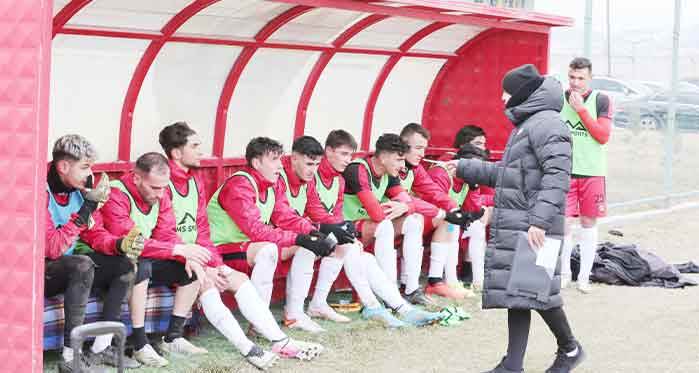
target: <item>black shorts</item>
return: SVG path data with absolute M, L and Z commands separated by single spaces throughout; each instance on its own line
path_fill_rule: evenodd
M 191 279 L 186 273 L 184 263 L 172 260 L 145 259 L 141 258 L 138 262 L 138 269 L 136 277 L 136 284 L 140 283 L 146 279 L 150 279 L 150 286 L 171 286 L 175 284 L 182 286 L 190 284 L 196 280 L 196 275 L 192 272 Z

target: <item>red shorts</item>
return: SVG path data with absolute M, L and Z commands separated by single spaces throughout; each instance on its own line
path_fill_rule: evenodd
M 606 188 L 605 177 L 599 176 L 591 177 L 571 178 L 570 190 L 567 195 L 566 217 L 577 217 L 581 216 L 588 217 L 605 217 L 607 212 L 606 203 Z
M 252 272 L 252 268 L 249 264 L 247 258 L 247 252 L 249 245 L 254 242 L 247 241 L 249 242 L 230 243 L 217 246 L 218 249 L 223 259 L 224 264 L 235 270 L 246 274 L 250 276 Z M 279 248 L 278 255 L 281 263 L 281 248 Z

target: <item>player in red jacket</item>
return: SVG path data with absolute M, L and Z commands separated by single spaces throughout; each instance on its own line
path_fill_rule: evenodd
M 166 192 L 172 201 L 177 224 L 176 229 L 179 237 L 187 244 L 197 244 L 208 249 L 211 253 L 211 258 L 205 269 L 208 281 L 200 290 L 199 300 L 203 310 L 210 323 L 228 339 L 253 366 L 264 370 L 274 365 L 278 354 L 284 357 L 304 359 L 312 359 L 323 349 L 320 345 L 293 340 L 283 333 L 266 304 L 260 297 L 246 274 L 226 266 L 210 238 L 209 224 L 206 210 L 207 202 L 205 185 L 197 170 L 200 166 L 203 155 L 201 151 L 201 141 L 196 132 L 183 122 L 178 122 L 164 128 L 159 135 L 159 141 L 169 159 L 170 175 L 170 183 Z M 222 301 L 219 291 L 228 291 L 234 295 L 239 309 L 243 315 L 259 333 L 272 342 L 272 352 L 265 351 L 247 337 L 230 311 Z
M 304 303 L 310 288 L 316 258 L 331 255 L 336 245 L 309 220 L 297 215 L 286 201 L 284 185 L 279 176 L 283 169 L 281 159 L 284 147 L 276 141 L 262 136 L 251 140 L 246 148 L 247 166 L 227 179 L 211 198 L 207 210 L 211 231 L 211 238 L 228 265 L 237 270 L 252 273 L 252 282 L 268 305 L 272 292 L 272 281 L 277 259 L 291 260 L 286 289 L 285 324 L 290 327 L 313 332 L 325 331 L 304 312 Z M 263 253 L 274 259 L 275 265 L 260 271 L 261 264 L 258 260 Z

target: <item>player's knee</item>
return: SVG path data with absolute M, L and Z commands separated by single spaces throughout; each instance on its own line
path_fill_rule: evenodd
M 392 240 L 395 235 L 394 227 L 392 222 L 388 220 L 383 220 L 377 225 L 374 236 L 375 236 L 376 240 L 381 240 L 383 239 Z
M 262 247 L 260 248 L 255 257 L 254 262 L 257 263 L 264 262 L 273 263 L 277 263 L 279 255 L 279 250 L 277 245 L 273 243 L 267 243 Z
M 411 214 L 406 217 L 403 223 L 403 234 L 410 232 L 419 232 L 419 234 L 422 234 L 424 223 L 424 217 L 420 214 Z

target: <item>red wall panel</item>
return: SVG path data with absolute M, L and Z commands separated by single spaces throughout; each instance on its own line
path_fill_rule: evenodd
M 525 63 L 534 63 L 543 74 L 547 65 L 548 51 L 548 34 L 506 30 L 488 31 L 463 47 L 459 58 L 445 64 L 434 83 L 426 102 L 423 114 L 423 125 L 430 129 L 432 136 L 430 145 L 437 147 L 451 147 L 456 133 L 463 125 L 474 124 L 483 127 L 488 135 L 489 150 L 502 150 L 513 127 L 503 114 L 504 106 L 500 98 L 502 93 L 501 82 L 505 73 L 512 68 Z
M 0 165 L 3 171 L 0 175 L 0 221 L 2 225 L 4 238 L 0 243 L 0 272 L 4 280 L 0 283 L 0 327 L 4 336 L 0 340 L 0 359 L 3 371 L 14 372 L 42 372 L 42 339 L 44 223 L 46 211 L 46 151 L 48 120 L 48 100 L 52 14 L 52 5 L 50 0 L 0 0 L 0 133 Z

